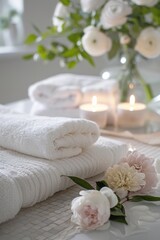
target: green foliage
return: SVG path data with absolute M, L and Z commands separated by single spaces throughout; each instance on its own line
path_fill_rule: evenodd
M 123 205 L 119 203 L 115 206 L 115 207 L 111 209 L 111 213 L 110 220 L 122 223 L 127 224 L 125 212 L 125 209 Z
M 134 196 L 129 200 L 133 202 L 147 201 L 151 202 L 152 201 L 160 201 L 160 197 L 153 196 L 147 195 L 136 195 L 138 196 Z
M 126 216 L 125 209 L 123 205 L 126 201 L 136 202 L 145 201 L 151 202 L 160 201 L 160 197 L 153 196 L 147 195 L 137 195 L 131 197 L 127 196 L 126 198 L 122 200 L 117 196 L 118 200 L 118 204 L 115 207 L 111 208 L 111 214 L 109 219 L 112 221 L 118 222 L 121 223 L 128 224 L 126 220 Z M 85 180 L 78 177 L 72 176 L 65 176 L 72 180 L 73 182 L 87 190 L 94 190 L 95 188 L 89 183 Z M 108 183 L 103 180 L 96 182 L 96 190 L 100 191 L 99 190 L 104 187 L 108 187 Z
M 60 0 L 60 2 L 63 2 L 61 3 L 67 6 L 71 5 L 70 4 L 70 0 Z
M 100 21 L 101 13 L 103 6 L 95 11 L 88 13 L 83 12 L 80 5 L 78 1 L 70 0 L 59 0 L 65 7 L 67 7 L 69 12 L 67 16 L 63 17 L 56 17 L 62 21 L 61 31 L 60 32 L 56 26 L 51 26 L 47 27 L 45 31 L 41 31 L 38 27 L 34 25 L 33 27 L 36 33 L 37 34 L 32 34 L 25 39 L 25 44 L 31 45 L 33 44 L 37 46 L 40 45 L 40 47 L 37 47 L 35 53 L 37 53 L 42 60 L 47 60 L 51 61 L 58 57 L 65 63 L 68 68 L 72 68 L 76 66 L 81 60 L 85 60 L 94 67 L 95 65 L 93 57 L 88 54 L 83 48 L 81 41 L 85 28 L 91 25 L 96 27 L 100 27 L 100 30 L 112 39 L 112 46 L 111 50 L 107 53 L 108 59 L 112 59 L 120 54 L 124 51 L 120 42 L 120 36 L 125 35 L 129 36 L 131 40 L 129 44 L 128 43 L 128 48 L 134 50 L 136 40 L 142 30 L 147 27 L 151 26 L 156 28 L 160 26 L 160 0 L 156 5 L 151 7 L 141 6 L 135 4 L 129 1 L 129 3 L 132 8 L 132 13 L 127 18 L 127 22 L 121 26 L 115 27 L 108 29 L 103 29 L 103 27 L 99 25 Z M 147 88 L 146 91 L 150 91 Z M 5 20 L 3 24 L 5 25 Z M 44 47 L 42 50 L 42 45 Z
M 84 188 L 90 190 L 95 188 L 89 183 L 83 179 L 73 176 L 66 176 L 69 178 L 75 183 L 80 186 Z
M 101 181 L 97 181 L 96 184 L 96 189 L 99 190 L 104 187 L 108 187 L 108 184 L 103 180 Z
M 30 34 L 27 38 L 26 37 L 25 44 L 30 45 L 36 42 L 37 38 L 37 35 L 33 34 Z

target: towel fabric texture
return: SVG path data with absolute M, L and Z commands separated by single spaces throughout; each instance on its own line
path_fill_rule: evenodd
M 22 114 L 17 114 L 7 113 L 9 114 L 0 113 L 0 146 L 20 152 L 26 154 L 37 157 L 45 158 L 51 160 L 63 158 L 70 157 L 80 154 L 82 150 L 91 145 L 98 139 L 99 135 L 99 129 L 97 125 L 93 122 L 83 119 L 59 118 L 41 117 L 37 116 L 33 116 Z
M 4 222 L 14 217 L 22 207 L 28 207 L 46 199 L 58 191 L 63 190 L 73 185 L 73 182 L 63 175 L 71 175 L 78 176 L 82 178 L 88 178 L 101 173 L 110 166 L 120 160 L 120 158 L 124 157 L 127 151 L 127 145 L 123 143 L 105 138 L 99 136 L 99 129 L 96 124 L 87 120 L 66 118 L 35 117 L 25 114 L 17 113 L 5 107 L 0 105 L 0 223 Z
M 78 176 L 82 178 L 88 178 L 96 175 L 102 172 L 114 163 L 119 161 L 119 159 L 125 155 L 127 151 L 127 146 L 123 143 L 105 138 L 100 137 L 96 143 L 83 151 L 81 154 L 74 157 L 51 161 L 44 159 L 34 157 L 6 149 L 0 148 L 0 219 L 0 223 L 8 220 L 14 217 L 22 207 L 28 207 L 33 205 L 36 203 L 46 199 L 51 196 L 56 192 L 63 190 L 73 185 L 72 181 L 66 177 L 60 177 L 63 175 L 71 175 Z
M 62 108 L 72 108 L 78 106 L 82 103 L 86 102 L 90 102 L 93 96 L 95 95 L 98 97 L 98 101 L 104 103 L 111 105 L 114 97 L 114 101 L 118 101 L 119 96 L 118 89 L 118 83 L 114 80 L 107 80 L 109 81 L 104 80 L 100 77 L 96 76 L 78 75 L 74 74 L 59 74 L 44 80 L 37 82 L 30 86 L 28 90 L 28 94 L 33 103 L 37 102 L 46 105 L 47 107 Z
M 64 109 L 60 108 L 54 108 L 54 106 L 47 106 L 43 104 L 36 102 L 34 103 L 32 103 L 32 105 L 30 109 L 30 115 L 42 116 L 57 117 L 67 117 L 69 116 L 73 118 L 78 118 L 79 116 L 79 108 L 62 108 Z

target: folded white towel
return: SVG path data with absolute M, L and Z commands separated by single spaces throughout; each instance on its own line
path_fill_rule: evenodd
M 21 192 L 15 181 L 12 178 L 8 177 L 8 174 L 2 164 L 0 164 L 0 223 L 4 222 L 12 218 L 14 218 L 19 211 L 22 206 L 22 197 Z
M 16 113 L 16 111 L 10 107 L 3 105 L 0 104 L 0 114 L 5 114 L 12 113 Z
M 79 88 L 75 86 L 56 86 L 54 83 L 42 81 L 30 86 L 28 92 L 28 94 L 32 102 L 39 102 L 44 104 L 45 105 L 50 106 L 54 106 L 54 108 L 72 108 L 78 106 L 81 101 L 82 96 L 81 92 Z
M 51 160 L 74 156 L 82 152 L 83 149 L 88 147 L 94 143 L 98 139 L 99 135 L 99 129 L 97 125 L 93 122 L 86 120 L 82 119 L 60 118 L 56 118 L 33 116 L 22 114 L 3 114 L 3 112 L 0 116 L 0 146 L 33 156 L 44 158 Z
M 56 192 L 67 188 L 73 185 L 73 182 L 66 177 L 62 177 L 61 175 L 71 175 L 78 176 L 82 178 L 88 178 L 103 172 L 111 165 L 119 161 L 121 157 L 124 157 L 127 151 L 127 147 L 124 143 L 100 137 L 96 143 L 87 149 L 84 150 L 80 155 L 70 158 L 66 158 L 59 160 L 50 161 L 26 155 L 6 149 L 0 148 L 0 212 L 0 223 L 12 218 L 17 214 L 21 207 L 29 207 L 51 196 Z M 2 173 L 6 178 L 1 177 Z
M 107 81 L 102 79 L 101 77 L 95 76 L 80 75 L 70 74 L 59 74 L 45 80 L 40 81 L 30 86 L 28 90 L 28 94 L 33 103 L 38 102 L 52 108 L 73 107 L 79 106 L 83 102 L 87 102 L 85 101 L 91 102 L 91 97 L 94 95 L 98 95 L 98 101 L 110 104 L 110 95 L 114 97 L 118 98 L 118 86 L 116 80 L 111 80 Z
M 79 116 L 79 108 L 54 108 L 54 106 L 52 107 L 53 106 L 49 106 L 36 102 L 34 103 L 33 103 L 30 110 L 30 114 L 33 115 L 45 116 L 54 117 L 67 117 L 78 118 Z
M 81 87 L 92 83 L 96 81 L 96 82 L 100 80 L 100 77 L 88 76 L 72 74 L 59 74 L 49 78 L 35 83 L 30 86 L 28 90 L 28 94 L 32 102 L 38 102 L 42 103 L 46 105 L 54 106 L 55 108 L 62 107 L 74 107 L 79 105 L 81 101 L 82 98 Z

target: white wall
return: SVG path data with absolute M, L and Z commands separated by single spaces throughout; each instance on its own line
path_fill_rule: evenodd
M 64 72 L 69 72 L 69 70 L 65 68 L 60 68 L 59 65 L 58 60 L 45 64 L 43 62 L 23 61 L 20 57 L 16 56 L 10 57 L 0 57 L 0 104 L 15 101 L 27 97 L 27 90 L 29 85 L 35 82 L 43 79 L 57 73 Z M 51 0 L 24 0 L 24 6 L 25 10 L 24 17 L 24 22 L 26 34 L 27 35 L 33 31 L 32 25 L 33 23 L 39 27 L 44 30 L 46 26 L 51 25 L 51 18 L 57 1 Z M 71 71 L 75 73 L 88 74 L 92 74 L 96 75 L 105 67 L 106 61 L 107 60 L 102 59 L 97 59 L 96 68 L 91 67 L 88 63 L 84 62 L 77 67 Z

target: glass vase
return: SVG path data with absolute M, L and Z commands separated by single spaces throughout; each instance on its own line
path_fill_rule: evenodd
M 119 82 L 120 96 L 120 101 L 123 102 L 128 102 L 129 98 L 132 94 L 136 96 L 136 101 L 138 101 L 146 103 L 150 102 L 153 97 L 153 93 L 150 84 L 145 81 L 138 68 L 140 64 L 140 59 L 137 59 L 136 53 L 134 52 L 129 51 L 125 51 L 125 54 L 122 56 L 120 60 L 122 65 L 121 71 L 118 78 Z

